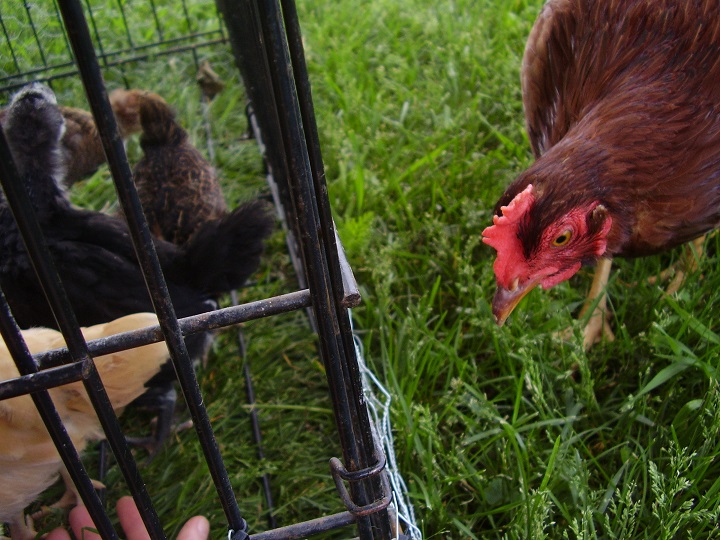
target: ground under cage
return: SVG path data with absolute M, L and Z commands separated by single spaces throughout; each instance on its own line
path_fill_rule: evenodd
M 366 369 L 352 327 L 350 309 L 360 303 L 359 291 L 335 231 L 330 209 L 298 19 L 293 2 L 219 0 L 216 4 L 205 2 L 111 1 L 98 5 L 71 0 L 52 1 L 4 3 L 0 10 L 3 49 L 0 91 L 5 99 L 31 81 L 47 82 L 61 100 L 90 106 L 109 166 L 68 192 L 74 203 L 111 213 L 122 207 L 159 326 L 86 342 L 79 330 L 78 314 L 74 312 L 4 135 L 0 136 L 0 182 L 25 246 L 67 347 L 31 355 L 3 295 L 0 331 L 21 376 L 0 382 L 0 401 L 30 394 L 72 480 L 103 538 L 118 538 L 101 493 L 90 480 L 98 475 L 74 447 L 48 391 L 79 380 L 89 396 L 117 465 L 115 476 L 133 496 L 152 538 L 164 538 L 168 531 L 156 508 L 157 490 L 146 478 L 148 467 L 160 467 L 157 455 L 150 465 L 140 464 L 112 407 L 93 358 L 165 339 L 198 445 L 198 451 L 211 481 L 205 496 L 216 498 L 230 538 L 275 539 L 346 535 L 351 526 L 361 538 L 420 538 L 409 504 L 405 502 L 402 480 L 394 467 L 386 400 L 376 400 L 371 389 L 376 382 Z M 264 288 L 253 284 L 238 292 L 240 303 L 178 319 L 167 291 L 166 279 L 134 186 L 129 160 L 139 153 L 136 140 L 124 144 L 107 94 L 110 87 L 162 89 L 182 120 L 193 114 L 201 120 L 186 128 L 204 142 L 206 155 L 226 174 L 221 180 L 226 196 L 234 201 L 259 192 L 272 200 L 283 228 L 284 252 L 297 280 L 289 293 L 281 288 L 289 281 L 271 269 L 262 273 Z M 261 432 L 273 419 L 258 419 L 248 361 L 212 379 L 212 365 L 206 371 L 211 382 L 200 386 L 184 337 L 243 323 L 269 324 L 273 318 L 298 312 L 311 319 L 299 332 L 310 335 L 314 329 L 326 394 L 342 459 L 332 458 L 323 479 L 300 480 L 324 483 L 336 491 L 337 511 L 308 512 L 296 523 L 276 523 L 273 503 L 285 505 L 273 474 L 259 465 L 252 468 L 263 495 L 248 505 L 235 491 L 231 473 L 243 474 L 243 458 L 232 453 L 236 438 L 253 436 L 260 452 Z M 205 388 L 222 387 L 219 378 L 244 377 L 250 404 L 243 408 L 241 396 L 230 396 L 230 412 L 219 413 Z M 240 435 L 228 429 L 220 418 L 248 410 L 253 426 Z M 203 497 L 203 488 L 191 495 L 182 491 L 183 476 L 169 479 L 178 488 L 171 497 Z M 239 86 L 238 68 L 246 93 L 221 92 L 215 76 L 229 87 Z M 239 188 L 230 176 L 245 173 L 254 179 Z M 223 137 L 213 119 L 223 115 Z M 239 354 L 244 354 L 244 341 L 240 333 Z M 104 481 L 111 490 L 112 474 Z M 102 462 L 101 450 L 92 455 Z

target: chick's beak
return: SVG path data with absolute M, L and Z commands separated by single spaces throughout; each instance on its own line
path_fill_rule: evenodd
M 502 326 L 517 305 L 540 281 L 540 279 L 531 279 L 522 283 L 516 278 L 509 289 L 498 285 L 492 303 L 492 310 L 498 326 Z

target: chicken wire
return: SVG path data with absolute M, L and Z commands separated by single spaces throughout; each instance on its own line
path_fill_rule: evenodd
M 412 503 L 407 496 L 407 487 L 398 465 L 394 448 L 392 422 L 390 416 L 392 396 L 375 374 L 366 363 L 363 342 L 355 332 L 353 323 L 353 337 L 357 357 L 363 380 L 363 385 L 368 406 L 378 438 L 382 441 L 384 451 L 388 460 L 387 470 L 393 490 L 394 503 L 396 508 L 397 530 L 404 530 L 408 537 L 416 540 L 420 540 L 424 537 L 417 524 Z M 351 313 L 350 317 L 351 325 L 353 321 Z
M 207 5 L 200 12 L 198 5 L 181 0 L 181 10 L 172 10 L 151 1 L 143 3 L 132 2 L 133 10 L 145 5 L 147 10 L 146 25 L 128 28 L 125 13 L 129 3 L 109 3 L 101 8 L 86 3 L 85 10 L 92 40 L 106 80 L 128 86 L 132 85 L 132 73 L 127 66 L 141 66 L 144 61 L 161 56 L 177 58 L 179 53 L 190 53 L 194 67 L 198 66 L 200 49 L 213 50 L 211 57 L 224 57 L 227 51 L 218 46 L 227 40 L 220 16 L 206 17 Z M 60 23 L 60 7 L 57 0 L 53 0 L 52 9 L 43 13 L 31 4 L 24 3 L 20 12 L 27 16 L 26 23 L 17 13 L 9 15 L 7 4 L 0 5 L 0 25 L 10 53 L 5 59 L 0 78 L 0 90 L 7 92 L 18 88 L 29 80 L 44 80 L 56 85 L 78 85 L 70 76 L 76 74 L 66 27 Z M 389 395 L 365 365 L 356 342 L 352 348 L 359 360 L 363 379 L 363 392 L 375 421 L 374 433 L 381 435 L 390 466 L 389 475 L 392 481 L 396 517 L 402 521 L 411 538 L 422 538 L 415 522 L 411 504 L 406 500 L 404 483 L 395 463 L 391 427 L 389 421 Z M 299 251 L 292 224 L 296 223 L 287 183 L 280 181 L 279 208 L 284 217 L 289 210 L 291 223 L 288 231 L 290 251 L 295 250 L 296 268 L 303 268 L 303 255 Z M 125 42 L 118 45 L 107 42 L 104 28 L 117 26 L 120 20 L 123 30 L 114 34 L 124 36 Z M 227 312 L 220 312 L 214 323 L 217 328 L 243 319 Z M 183 29 L 179 33 L 165 27 L 161 21 L 178 14 L 182 23 L 173 27 Z M 246 13 L 256 16 L 263 16 L 265 7 L 250 3 L 242 3 Z M 290 310 L 309 303 L 309 297 L 287 299 Z M 30 42 L 37 45 L 32 54 L 18 44 Z M 213 152 L 212 138 L 208 132 L 207 140 L 209 154 Z M 307 278 L 300 269 L 298 277 L 303 285 Z M 286 12 L 293 12 L 289 3 L 285 2 L 282 9 Z M 64 46 L 48 47 L 48 42 L 56 41 Z M 373 387 L 383 395 L 383 400 L 377 400 Z M 258 315 L 245 313 L 246 321 Z M 207 114 L 207 106 L 202 102 L 203 114 Z M 262 121 L 273 132 L 265 117 Z M 261 534 L 257 538 L 275 538 Z M 188 321 L 184 321 L 183 330 L 188 327 Z M 162 73 L 160 77 L 166 78 L 168 73 Z M 371 537 L 361 532 L 362 538 Z M 98 354 L 91 345 L 91 352 Z
M 107 81 L 118 78 L 128 85 L 132 72 L 129 68 L 151 58 L 175 55 L 187 51 L 197 64 L 199 50 L 226 42 L 221 20 L 213 3 L 182 0 L 170 3 L 153 0 L 131 1 L 118 0 L 92 4 L 86 0 L 84 11 L 91 31 L 92 40 Z M 0 76 L 0 91 L 16 90 L 30 80 L 42 80 L 50 82 L 76 76 L 77 72 L 66 28 L 62 23 L 58 0 L 45 0 L 44 4 L 27 2 L 4 2 L 0 9 L 0 29 L 4 35 L 6 51 Z M 128 10 L 132 10 L 132 24 L 128 23 Z

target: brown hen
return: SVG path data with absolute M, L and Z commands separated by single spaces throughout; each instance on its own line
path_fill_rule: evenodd
M 178 244 L 184 244 L 203 223 L 222 217 L 227 214 L 227 206 L 214 168 L 191 143 L 187 132 L 176 120 L 174 111 L 162 97 L 150 92 L 137 92 L 133 95 L 137 100 L 142 133 L 140 143 L 144 155 L 134 168 L 134 181 L 151 231 L 156 237 Z
M 12 539 L 34 538 L 32 526 L 26 523 L 22 510 L 57 480 L 58 474 L 63 472 L 68 490 L 74 494 L 70 497 L 64 496 L 62 500 L 70 505 L 77 497 L 57 451 L 30 397 L 22 396 L 0 401 L 0 486 L 0 523 L 9 522 Z M 169 354 L 164 341 L 142 347 L 123 351 L 96 358 L 95 363 L 113 407 L 117 412 L 146 391 L 145 383 L 156 374 L 167 360 Z M 88 443 L 105 438 L 101 426 L 82 384 L 77 382 L 48 390 L 76 450 L 82 451 Z M 158 324 L 157 317 L 151 313 L 137 313 L 106 323 L 82 329 L 86 341 Z M 22 332 L 31 354 L 66 346 L 62 336 L 56 329 L 33 328 Z M 4 342 L 0 338 L 0 381 L 18 377 L 19 373 Z
M 543 8 L 530 35 L 523 60 L 522 83 L 527 129 L 537 161 L 509 186 L 497 204 L 493 225 L 483 232 L 484 241 L 498 251 L 494 267 L 498 287 L 493 302 L 493 312 L 501 325 L 520 300 L 537 285 L 547 289 L 573 276 L 581 266 L 600 263 L 592 291 L 596 296 L 602 294 L 613 256 L 634 257 L 656 254 L 699 237 L 720 225 L 720 16 L 720 3 L 716 0 L 550 0 Z M 596 310 L 585 333 L 585 346 L 591 346 L 602 330 L 604 318 Z M 604 294 L 599 301 L 599 311 L 604 311 Z

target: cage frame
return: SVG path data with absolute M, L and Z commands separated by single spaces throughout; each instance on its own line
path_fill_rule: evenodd
M 83 339 L 12 159 L 4 135 L 0 129 L 0 181 L 68 347 L 31 356 L 3 297 L 0 293 L 0 331 L 13 355 L 21 375 L 18 379 L 0 382 L 0 400 L 30 393 L 80 494 L 103 538 L 118 538 L 103 505 L 49 398 L 47 388 L 81 380 L 90 396 L 117 461 L 152 538 L 164 538 L 164 532 L 92 361 L 96 356 L 165 339 L 228 523 L 228 538 L 262 540 L 297 538 L 355 524 L 361 540 L 402 537 L 390 515 L 392 492 L 388 481 L 384 455 L 367 412 L 348 310 L 360 302 L 359 292 L 332 220 L 297 11 L 293 0 L 215 0 L 228 34 L 221 39 L 229 42 L 248 95 L 248 118 L 265 160 L 272 191 L 286 229 L 289 250 L 301 286 L 298 291 L 177 320 L 170 302 L 152 240 L 132 179 L 132 175 L 104 86 L 101 67 L 93 45 L 89 27 L 79 0 L 56 0 L 59 11 L 99 131 L 119 198 L 159 321 L 159 327 L 87 342 Z M 330 472 L 346 511 L 250 535 L 230 483 L 183 340 L 185 335 L 306 308 L 319 338 L 319 350 L 326 372 L 343 459 L 331 458 Z M 75 73 L 69 69 L 41 80 Z

